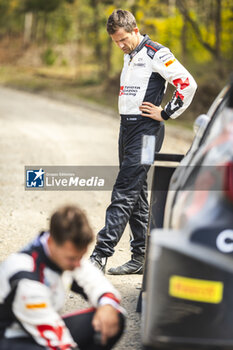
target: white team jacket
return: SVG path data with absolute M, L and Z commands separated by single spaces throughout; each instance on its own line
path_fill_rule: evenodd
M 48 347 L 52 349 L 57 346 L 63 346 L 68 349 L 76 346 L 70 333 L 60 315 L 60 312 L 64 305 L 65 297 L 65 291 L 62 272 L 56 269 L 43 252 L 43 248 L 40 244 L 40 236 L 36 243 L 31 246 L 27 251 L 13 254 L 4 262 L 0 266 L 0 278 L 1 282 L 0 295 L 0 333 L 0 337 L 3 336 L 7 338 L 21 336 L 25 336 L 26 332 L 30 334 L 38 344 Z M 105 277 L 102 273 L 87 260 L 83 259 L 80 266 L 73 271 L 69 272 L 70 288 L 75 282 L 79 288 L 81 288 L 94 308 L 101 304 L 108 303 L 106 296 L 101 298 L 104 294 L 109 293 L 114 295 L 113 302 L 117 309 L 117 303 L 114 298 L 120 299 L 119 293 Z M 11 317 L 12 312 L 18 322 Z M 37 260 L 35 265 L 35 255 Z
M 162 116 L 165 120 L 169 118 L 175 119 L 190 105 L 197 87 L 195 80 L 191 75 L 174 56 L 169 49 L 159 44 L 154 42 L 146 35 L 137 48 L 130 54 L 124 54 L 124 64 L 120 80 L 119 107 L 119 111 L 120 115 L 141 115 L 139 108 L 143 101 L 150 102 L 158 106 L 161 104 L 163 96 L 165 92 L 167 82 L 173 85 L 176 89 L 172 99 L 165 107 Z

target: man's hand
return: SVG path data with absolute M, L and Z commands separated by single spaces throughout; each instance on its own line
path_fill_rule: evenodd
M 140 114 L 145 117 L 148 117 L 155 120 L 160 121 L 164 121 L 164 120 L 161 116 L 161 111 L 164 109 L 160 106 L 156 106 L 153 104 L 149 102 L 143 102 L 141 106 L 138 108 L 144 113 Z
M 117 310 L 112 306 L 108 304 L 99 307 L 98 308 L 93 318 L 92 324 L 95 331 L 100 332 L 101 332 L 101 342 L 104 346 L 107 342 L 107 339 L 112 337 L 116 335 L 120 329 L 119 324 L 119 314 Z

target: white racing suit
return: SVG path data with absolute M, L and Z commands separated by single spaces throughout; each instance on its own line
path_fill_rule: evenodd
M 62 318 L 59 311 L 64 307 L 65 289 L 63 281 L 63 271 L 50 260 L 47 252 L 47 239 L 49 233 L 43 232 L 27 247 L 23 251 L 11 255 L 0 266 L 0 279 L 1 283 L 0 294 L 0 350 L 35 349 L 66 350 L 79 348 L 88 349 L 103 349 L 94 345 L 94 331 L 91 326 L 91 320 L 98 305 L 108 303 L 112 305 L 121 312 L 122 310 L 119 304 L 120 297 L 118 292 L 110 283 L 99 270 L 94 267 L 89 261 L 83 259 L 80 266 L 66 276 L 66 283 L 69 282 L 71 290 L 81 294 L 88 300 L 94 308 L 75 313 Z M 105 349 L 111 348 L 112 344 L 108 345 Z
M 148 166 L 141 164 L 142 140 L 143 135 L 155 135 L 155 152 L 159 151 L 162 145 L 164 136 L 164 127 L 163 123 L 141 115 L 139 108 L 143 102 L 150 102 L 157 106 L 161 105 L 167 83 L 172 84 L 176 89 L 172 98 L 167 104 L 161 114 L 164 120 L 177 118 L 188 107 L 192 100 L 197 87 L 196 82 L 188 71 L 181 65 L 168 48 L 154 42 L 146 35 L 136 49 L 130 54 L 124 55 L 124 66 L 121 74 L 119 100 L 119 112 L 121 116 L 121 123 L 119 139 L 119 150 L 120 170 L 113 189 L 111 203 L 107 209 L 105 226 L 98 234 L 97 243 L 93 255 L 97 254 L 102 257 L 111 256 L 114 252 L 114 248 L 119 241 L 128 221 L 132 232 L 131 249 L 135 255 L 144 255 L 145 249 L 145 239 L 148 221 L 147 178 Z

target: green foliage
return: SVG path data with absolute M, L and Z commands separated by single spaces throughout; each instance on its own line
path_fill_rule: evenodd
M 64 57 L 61 62 L 61 65 L 65 67 L 68 66 L 68 63 L 66 59 Z
M 95 65 L 96 75 L 100 74 L 102 79 L 118 75 L 122 65 L 123 54 L 114 44 L 110 45 L 109 38 L 106 32 L 106 20 L 115 8 L 122 8 L 132 11 L 136 18 L 141 33 L 150 35 L 151 39 L 169 47 L 178 58 L 186 65 L 196 67 L 201 66 L 218 67 L 217 50 L 223 62 L 223 67 L 227 70 L 233 58 L 233 7 L 232 0 L 221 0 L 221 21 L 218 29 L 219 37 L 219 43 L 217 43 L 216 25 L 218 8 L 216 0 L 113 0 L 19 0 L 0 0 L 0 37 L 17 35 L 23 37 L 25 29 L 25 12 L 33 12 L 33 18 L 30 39 L 32 44 L 39 45 L 45 42 L 50 47 L 72 43 L 77 43 L 77 52 L 75 59 L 78 70 L 85 65 Z M 48 48 L 43 54 L 43 62 L 47 65 L 53 65 L 58 62 L 56 52 Z M 71 62 L 65 57 L 66 62 Z
M 9 33 L 10 32 L 13 34 L 21 32 L 23 28 L 23 26 L 22 22 L 23 18 L 21 14 L 19 12 L 20 4 L 19 0 L 14 0 L 16 1 L 10 0 L 0 0 L 0 35 L 3 36 Z
M 24 0 L 24 3 L 23 8 L 25 12 L 34 12 L 41 11 L 48 12 L 55 11 L 60 5 L 62 1 L 63 0 Z
M 48 15 L 48 22 L 46 34 L 46 37 L 49 42 L 56 44 L 56 43 L 61 44 L 63 44 L 67 42 L 73 40 L 71 39 L 75 40 L 76 36 L 75 24 L 72 12 L 69 5 L 65 4 L 62 4 L 58 10 Z
M 58 56 L 56 52 L 51 48 L 47 48 L 43 53 L 41 57 L 44 64 L 48 66 L 50 66 L 54 65 L 56 61 Z

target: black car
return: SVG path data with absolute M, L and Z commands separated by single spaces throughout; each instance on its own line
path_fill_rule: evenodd
M 158 155 L 157 159 L 180 161 L 179 166 L 155 166 L 151 200 L 150 225 L 147 244 L 147 254 L 142 297 L 142 340 L 144 349 L 176 348 L 180 349 L 199 348 L 233 348 L 233 83 L 226 86 L 214 102 L 206 115 L 199 117 L 196 122 L 197 133 L 190 149 L 186 156 L 178 155 Z

